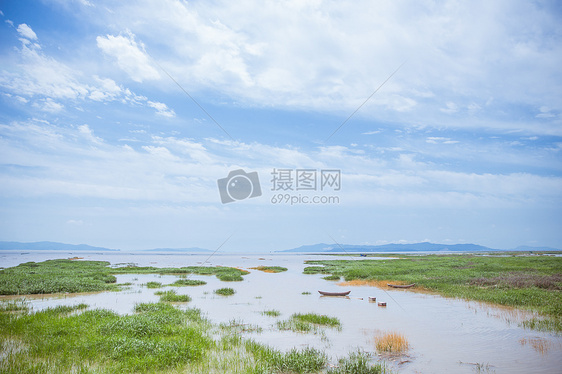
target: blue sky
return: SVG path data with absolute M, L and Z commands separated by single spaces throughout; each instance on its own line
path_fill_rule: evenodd
M 475 243 L 496 248 L 511 248 L 521 245 L 562 247 L 562 8 L 554 1 L 278 1 L 120 1 L 55 0 L 49 1 L 3 1 L 0 8 L 0 240 L 84 243 L 112 248 L 199 247 L 214 249 L 226 240 L 221 251 L 275 251 L 312 243 L 378 244 L 428 241 L 440 243 Z M 288 170 L 292 175 L 305 168 L 320 178 L 321 170 L 341 170 L 341 189 L 273 191 L 273 170 Z M 222 204 L 217 181 L 237 169 L 258 173 L 263 195 Z M 305 204 L 303 198 L 336 198 L 336 202 Z M 299 203 L 271 203 L 280 193 Z

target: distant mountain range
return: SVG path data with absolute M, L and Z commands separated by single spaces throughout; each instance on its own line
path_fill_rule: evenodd
M 92 246 L 84 244 L 79 244 L 77 245 L 46 241 L 38 242 L 24 243 L 20 242 L 0 241 L 0 250 L 34 250 L 57 251 L 72 251 L 105 252 L 109 251 L 114 252 L 121 251 L 118 249 L 112 249 L 101 247 Z M 197 253 L 206 252 L 211 252 L 210 250 L 193 247 L 191 248 L 158 248 L 146 250 L 148 252 L 199 252 Z
M 439 252 L 443 251 L 456 252 L 480 252 L 503 251 L 559 251 L 560 249 L 545 247 L 540 247 L 520 246 L 516 248 L 506 250 L 496 249 L 474 244 L 439 244 L 425 242 L 421 243 L 405 244 L 368 245 L 330 244 L 323 243 L 311 245 L 304 245 L 300 247 L 288 250 L 276 251 L 276 253 L 342 253 L 351 252 L 355 253 L 396 252 Z M 57 251 L 66 251 L 73 252 L 77 251 L 100 252 L 105 252 L 109 251 L 114 252 L 121 251 L 118 249 L 112 249 L 81 244 L 77 245 L 46 241 L 27 243 L 18 242 L 0 241 L 0 250 L 34 250 Z M 213 252 L 207 249 L 195 247 L 188 248 L 158 248 L 143 250 L 141 252 L 194 253 L 206 253 Z
M 538 247 L 520 246 L 516 248 L 507 250 L 494 249 L 476 244 L 438 244 L 426 242 L 421 243 L 403 244 L 367 245 L 355 245 L 341 244 L 343 245 L 321 243 L 312 245 L 306 245 L 296 248 L 277 252 L 308 253 L 332 253 L 359 252 L 363 253 L 376 252 L 439 252 L 443 251 L 458 252 L 479 252 L 502 251 L 556 251 L 560 249 L 544 247 Z
M 78 245 L 53 242 L 46 241 L 26 243 L 18 242 L 0 241 L 0 250 L 46 250 L 81 251 L 91 251 L 95 252 L 106 251 L 120 251 L 118 250 L 92 246 L 84 244 L 78 244 Z

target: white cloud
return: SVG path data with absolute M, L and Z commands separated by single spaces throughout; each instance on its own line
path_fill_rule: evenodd
M 96 39 L 98 47 L 106 54 L 116 59 L 118 66 L 130 76 L 130 78 L 137 82 L 141 82 L 145 80 L 159 79 L 160 75 L 150 62 L 149 57 L 144 50 L 144 44 L 135 42 L 135 36 L 130 32 L 125 32 L 124 35 L 112 36 L 114 35 L 98 36 Z
M 445 108 L 441 108 L 440 111 L 447 114 L 452 114 L 458 112 L 459 109 L 457 105 L 453 102 L 447 102 Z
M 536 118 L 542 118 L 547 119 L 556 117 L 557 116 L 553 113 L 552 112 L 550 108 L 546 106 L 542 106 L 539 108 L 540 114 L 539 112 L 536 116 Z
M 78 128 L 79 132 L 85 140 L 86 139 L 89 143 L 100 144 L 104 141 L 102 139 L 94 135 L 93 130 L 86 124 L 78 126 Z
M 41 99 L 33 104 L 36 107 L 46 112 L 55 113 L 59 112 L 65 107 L 61 104 L 56 102 L 52 99 L 51 98 L 47 98 L 45 99 Z
M 24 23 L 25 24 L 20 24 L 17 29 L 18 33 L 24 37 L 30 40 L 38 40 L 37 36 L 33 30 L 28 25 Z
M 99 47 L 117 59 L 118 64 L 135 80 L 142 81 L 159 78 L 144 50 L 143 43 L 150 47 L 151 54 L 189 92 L 217 93 L 222 97 L 229 97 L 239 105 L 275 107 L 351 113 L 404 61 L 409 60 L 356 115 L 403 123 L 423 119 L 427 127 L 488 127 L 489 121 L 471 121 L 464 119 L 450 124 L 448 115 L 465 111 L 471 115 L 490 116 L 511 107 L 547 105 L 558 111 L 562 109 L 560 88 L 557 68 L 562 62 L 562 46 L 556 14 L 536 4 L 499 1 L 492 4 L 483 0 L 470 4 L 447 1 L 438 5 L 423 2 L 407 5 L 402 2 L 340 2 L 322 1 L 297 4 L 291 2 L 259 4 L 253 1 L 207 3 L 172 0 L 153 1 L 144 0 L 136 4 L 100 2 L 112 8 L 113 13 L 104 12 L 97 21 L 101 24 L 119 24 L 131 32 L 97 37 Z M 515 121 L 509 116 L 494 121 L 497 128 L 553 133 L 549 123 L 531 124 Z M 178 90 L 171 81 L 168 90 Z
M 167 105 L 163 103 L 159 102 L 148 101 L 147 104 L 148 106 L 153 108 L 156 109 L 158 115 L 171 118 L 171 117 L 175 117 L 175 112 L 167 107 Z
M 60 112 L 66 104 L 70 107 L 75 107 L 77 101 L 91 100 L 97 102 L 110 102 L 117 101 L 134 106 L 146 106 L 156 109 L 156 114 L 167 118 L 175 117 L 175 112 L 164 103 L 149 100 L 146 96 L 133 93 L 129 89 L 118 84 L 112 79 L 94 75 L 89 77 L 81 71 L 74 69 L 43 52 L 38 44 L 30 44 L 28 40 L 24 38 L 25 42 L 18 51 L 20 59 L 15 67 L 9 71 L 3 71 L 0 75 L 0 87 L 13 94 L 19 102 L 25 104 L 30 103 L 34 107 L 46 112 L 55 113 Z M 22 32 L 28 34 L 30 29 L 26 28 Z M 70 100 L 72 103 L 65 103 Z
M 456 144 L 460 142 L 456 140 L 451 140 L 450 138 L 442 137 L 427 137 L 426 140 L 427 143 L 434 144 Z
M 383 160 L 376 155 L 362 153 L 360 149 L 338 146 L 303 149 L 293 147 L 212 139 L 196 140 L 183 137 L 149 135 L 141 146 L 113 144 L 97 136 L 89 125 L 75 126 L 60 126 L 44 121 L 16 122 L 9 125 L 0 125 L 0 158 L 7 164 L 19 165 L 20 169 L 16 172 L 3 169 L 0 194 L 3 198 L 24 197 L 60 198 L 71 197 L 96 199 L 104 214 L 122 204 L 131 207 L 124 216 L 149 214 L 152 210 L 173 206 L 177 209 L 220 206 L 216 181 L 237 168 L 259 172 L 264 197 L 243 203 L 252 211 L 239 213 L 246 219 L 256 214 L 256 205 L 261 210 L 272 205 L 269 201 L 271 172 L 274 167 L 342 169 L 342 189 L 339 193 L 342 217 L 346 217 L 344 209 L 406 209 L 410 212 L 423 208 L 435 215 L 435 209 L 446 211 L 451 209 L 490 210 L 551 206 L 559 204 L 562 178 L 541 176 L 528 173 L 483 173 L 451 171 L 431 162 L 420 161 L 417 154 L 405 152 Z M 436 137 L 440 142 L 446 137 Z M 216 214 L 226 214 L 223 209 Z

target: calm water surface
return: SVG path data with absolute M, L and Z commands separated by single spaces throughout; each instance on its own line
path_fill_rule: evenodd
M 18 252 L 0 253 L 0 266 L 7 267 L 25 262 L 78 256 L 88 260 L 105 260 L 112 264 L 133 263 L 139 266 L 176 267 L 197 265 L 248 268 L 262 265 L 287 267 L 287 272 L 272 274 L 253 270 L 240 282 L 221 282 L 214 276 L 188 276 L 206 281 L 208 285 L 193 287 L 174 287 L 177 293 L 190 295 L 193 300 L 181 307 L 197 307 L 214 323 L 228 323 L 234 320 L 240 324 L 256 325 L 264 329 L 259 333 L 245 333 L 252 339 L 286 350 L 296 347 L 312 346 L 324 350 L 334 360 L 358 349 L 375 353 L 374 340 L 377 335 L 389 332 L 398 332 L 406 337 L 412 347 L 406 354 L 395 358 L 381 357 L 395 373 L 562 373 L 562 337 L 520 328 L 519 323 L 530 315 L 507 308 L 496 308 L 484 304 L 401 290 L 386 291 L 372 286 L 344 287 L 322 279 L 322 275 L 303 275 L 302 271 L 307 259 L 334 259 L 334 256 L 300 255 L 215 255 L 195 255 L 175 254 L 32 252 L 25 254 Z M 171 275 L 142 275 L 128 274 L 117 276 L 119 283 L 130 282 L 134 284 L 128 289 L 118 292 L 28 298 L 34 310 L 60 305 L 88 304 L 92 308 L 107 308 L 122 314 L 132 313 L 135 303 L 158 301 L 155 290 L 141 286 L 147 281 L 156 281 L 165 284 L 173 283 L 178 277 Z M 328 329 L 322 334 L 307 334 L 277 331 L 276 321 L 287 319 L 294 313 L 321 313 L 339 318 L 343 326 L 340 331 Z M 352 290 L 350 297 L 321 297 L 317 290 L 334 291 Z M 214 295 L 213 291 L 224 286 L 236 289 L 236 294 L 229 297 Z M 274 309 L 282 312 L 279 317 L 264 316 L 261 312 Z M 370 296 L 387 303 L 387 307 L 380 307 L 368 300 Z

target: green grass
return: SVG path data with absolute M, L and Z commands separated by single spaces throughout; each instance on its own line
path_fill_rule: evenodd
M 169 285 L 172 286 L 196 286 L 203 285 L 207 284 L 207 282 L 199 280 L 184 279 L 180 279 L 178 280 L 177 280 L 173 283 Z
M 221 325 L 219 329 L 202 318 L 199 309 L 181 310 L 167 303 L 142 303 L 135 305 L 133 314 L 123 316 L 104 309 L 87 310 L 87 305 L 61 306 L 34 313 L 13 313 L 7 310 L 0 313 L 0 349 L 2 353 L 0 368 L 0 373 L 98 373 L 102 374 L 123 373 L 163 373 L 170 374 L 185 373 L 202 374 L 213 373 L 268 374 L 326 373 L 339 374 L 353 373 L 364 374 L 380 373 L 380 371 L 366 371 L 367 363 L 352 355 L 340 361 L 337 369 L 327 367 L 328 358 L 324 352 L 313 348 L 294 349 L 284 352 L 241 336 L 242 332 L 260 332 L 261 328 L 233 320 L 227 325 Z M 311 319 L 303 314 L 294 318 Z M 216 341 L 209 337 L 216 336 Z
M 222 281 L 243 281 L 242 276 L 249 273 L 240 269 L 225 267 L 209 267 L 197 266 L 174 268 L 137 267 L 130 264 L 126 266 L 114 268 L 109 267 L 109 262 L 101 261 L 74 261 L 63 259 L 58 260 L 48 260 L 40 263 L 30 262 L 21 264 L 15 267 L 0 270 L 0 295 L 21 295 L 32 294 L 92 292 L 112 290 L 119 290 L 123 285 L 116 284 L 116 274 L 181 274 L 214 275 Z M 148 282 L 152 285 L 156 286 L 160 282 Z
M 263 315 L 264 315 L 272 317 L 277 317 L 281 315 L 280 311 L 276 310 L 267 310 L 260 313 Z
M 305 348 L 301 350 L 293 349 L 285 353 L 279 351 L 267 346 L 255 342 L 250 340 L 245 342 L 245 349 L 254 357 L 254 370 L 249 373 L 317 373 L 324 368 L 327 362 L 327 356 L 322 352 L 313 348 Z
M 324 327 L 328 327 L 340 329 L 341 327 L 341 323 L 337 318 L 324 315 L 320 315 L 312 313 L 302 314 L 298 313 L 292 315 L 288 320 L 278 321 L 277 324 L 278 329 L 283 330 L 288 330 L 298 332 L 315 332 Z
M 327 374 L 378 374 L 385 373 L 385 367 L 379 363 L 372 365 L 369 363 L 370 357 L 368 353 L 360 351 L 352 353 L 347 357 L 339 360 L 337 367 L 331 368 L 327 371 Z
M 191 297 L 187 295 L 178 294 L 173 290 L 168 290 L 170 291 L 165 291 L 154 293 L 160 296 L 160 301 L 163 302 L 187 302 L 191 301 Z
M 550 256 L 482 256 L 470 254 L 461 255 L 442 255 L 404 256 L 391 260 L 370 260 L 354 261 L 346 260 L 308 261 L 313 265 L 304 269 L 306 274 L 330 274 L 344 277 L 346 281 L 359 280 L 390 281 L 407 283 L 416 283 L 417 288 L 435 292 L 448 297 L 456 297 L 527 309 L 540 313 L 547 321 L 528 323 L 527 327 L 536 326 L 549 327 L 555 331 L 561 331 L 562 309 L 562 258 Z
M 338 281 L 342 278 L 338 275 L 331 275 L 323 277 L 324 280 L 334 281 Z
M 179 369 L 204 357 L 204 353 L 213 346 L 213 341 L 204 334 L 205 321 L 201 319 L 199 312 L 183 311 L 166 304 L 137 304 L 135 315 L 121 316 L 109 311 L 100 309 L 83 311 L 84 305 L 51 308 L 35 313 L 18 315 L 7 313 L 0 313 L 0 339 L 3 349 L 11 347 L 2 362 L 1 373 L 52 373 L 56 372 L 97 373 L 153 373 Z
M 226 296 L 234 295 L 235 294 L 235 290 L 231 288 L 221 288 L 216 290 L 215 289 L 214 293 L 219 295 Z
M 119 288 L 115 283 L 117 278 L 110 274 L 107 267 L 109 263 L 101 261 L 48 260 L 40 263 L 30 262 L 21 264 L 15 267 L 0 270 L 0 294 L 7 295 L 41 294 L 67 292 L 71 293 L 80 292 L 91 292 L 109 290 L 115 290 Z
M 150 289 L 154 289 L 163 287 L 162 283 L 153 281 L 150 281 L 146 283 L 146 287 Z
M 333 327 L 337 327 L 341 325 L 340 321 L 337 318 L 324 315 L 320 315 L 312 313 L 302 314 L 298 313 L 292 315 L 292 318 L 299 320 L 303 322 L 313 323 L 314 324 Z

